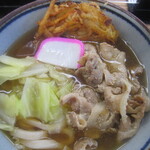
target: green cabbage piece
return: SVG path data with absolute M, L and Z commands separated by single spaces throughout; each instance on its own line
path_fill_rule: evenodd
M 24 70 L 25 70 L 30 66 L 35 63 L 36 63 L 36 60 L 34 58 L 30 57 L 20 59 L 18 58 L 14 58 L 9 56 L 3 55 L 1 55 L 0 58 L 0 85 L 4 83 L 4 82 L 8 80 L 12 80 L 17 79 L 22 77 L 20 76 Z
M 10 96 L 4 93 L 0 93 L 0 118 L 7 124 L 14 126 L 16 118 L 16 117 L 18 110 L 17 111 L 16 108 L 18 109 L 18 107 L 17 107 L 19 102 L 20 101 L 16 101 L 16 97 L 15 97 L 12 95 Z
M 56 93 L 58 97 L 61 97 L 66 95 L 70 93 L 70 89 L 73 89 L 73 86 L 74 84 L 72 80 L 70 81 L 57 91 L 57 93 Z
M 18 114 L 19 106 L 19 102 L 20 104 L 19 100 L 16 95 L 12 94 L 14 95 L 7 96 L 9 95 L 2 93 L 0 93 L 0 107 L 1 111 L 2 111 L 7 115 L 10 117 L 16 117 Z
M 20 116 L 21 114 L 24 118 L 31 117 L 35 117 L 45 122 L 48 122 L 59 118 L 62 114 L 62 109 L 60 105 L 60 102 L 54 91 L 52 87 L 51 82 L 45 82 L 38 79 L 32 78 L 27 78 L 25 83 L 21 99 L 21 105 Z
M 60 72 L 56 71 L 54 67 L 53 66 L 49 66 L 49 73 L 50 77 L 54 79 L 55 81 L 63 83 L 66 82 L 66 76 L 64 75 Z
M 18 116 L 23 118 L 34 117 L 40 119 L 42 122 L 47 123 L 58 120 L 63 116 L 63 109 L 60 104 L 60 97 L 64 96 L 72 91 L 74 85 L 74 81 L 55 69 L 52 65 L 48 64 L 41 63 L 37 61 L 33 58 L 25 58 L 23 59 L 13 58 L 9 56 L 2 55 L 0 58 L 0 85 L 4 83 L 9 80 L 17 81 L 18 85 L 13 85 L 11 94 L 0 93 L 0 118 L 6 123 L 0 123 L 0 129 L 11 130 L 15 123 L 15 121 Z
M 13 131 L 14 127 L 13 129 L 13 126 L 3 123 L 0 122 L 0 129 L 6 131 Z
M 0 62 L 6 65 L 14 67 L 22 68 L 27 67 L 33 64 L 33 62 L 34 64 L 36 60 L 32 57 L 20 58 L 20 59 L 5 55 L 1 55 L 0 58 Z

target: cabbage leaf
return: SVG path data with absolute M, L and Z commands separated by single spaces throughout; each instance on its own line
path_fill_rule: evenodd
M 11 126 L 13 127 L 18 116 L 24 118 L 33 117 L 37 118 L 43 122 L 47 123 L 58 120 L 63 116 L 63 109 L 60 104 L 60 97 L 65 95 L 72 91 L 74 83 L 72 79 L 70 79 L 62 73 L 56 70 L 52 65 L 39 62 L 34 59 L 29 57 L 21 59 L 17 58 L 13 58 L 9 56 L 2 55 L 0 58 L 0 85 L 5 83 L 5 81 L 12 80 L 18 81 L 18 85 L 14 85 L 11 90 L 12 92 L 8 94 L 4 93 L 0 93 L 0 118 L 5 121 L 5 124 L 0 123 L 0 129 L 8 130 L 12 130 Z

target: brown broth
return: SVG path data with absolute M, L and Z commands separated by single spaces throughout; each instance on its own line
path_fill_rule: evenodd
M 38 46 L 38 42 L 34 41 L 33 38 L 36 31 L 36 28 L 32 29 L 24 34 L 24 35 L 14 42 L 7 51 L 7 55 L 18 58 L 20 58 L 28 56 L 34 56 L 35 53 Z
M 136 67 L 140 65 L 144 67 L 140 61 L 137 57 L 135 53 L 129 45 L 129 44 L 124 41 L 120 38 L 119 38 L 116 44 L 116 47 L 120 50 L 125 52 L 126 54 L 126 59 L 127 57 L 126 64 L 127 69 L 128 67 L 129 72 L 130 72 Z M 142 74 L 138 76 L 138 79 L 141 85 L 147 89 L 147 81 L 145 68 Z
M 27 56 L 34 56 L 35 53 L 39 44 L 39 42 L 35 42 L 33 38 L 35 33 L 36 29 L 32 29 L 32 30 L 28 32 L 25 34 L 20 38 L 11 46 L 10 47 L 7 52 L 7 55 L 15 57 L 20 58 Z M 123 40 L 119 38 L 116 44 L 116 46 L 118 49 L 126 52 L 126 59 L 127 57 L 126 65 L 129 71 L 130 70 L 139 65 L 141 65 L 140 61 L 138 60 L 130 46 L 124 41 Z M 116 139 L 116 134 L 112 133 L 110 133 L 104 135 L 98 139 L 99 143 L 99 145 L 98 150 L 115 150 L 123 144 L 124 143 L 118 143 Z M 12 83 L 10 84 L 9 82 L 4 85 L 0 87 L 2 93 L 2 90 L 6 92 L 11 92 L 11 88 L 13 85 L 11 84 L 15 84 L 17 83 Z M 147 83 L 145 71 L 144 72 L 143 74 L 139 76 L 140 83 L 146 88 L 147 87 Z M 80 132 L 78 131 L 74 134 L 76 134 L 75 141 L 81 137 L 83 137 L 83 135 L 90 134 L 90 132 L 86 131 L 86 132 L 84 131 Z M 57 134 L 52 137 L 58 141 L 61 141 L 64 137 L 65 136 L 61 134 Z M 97 44 L 96 42 L 95 44 Z M 92 134 L 91 136 L 93 136 Z

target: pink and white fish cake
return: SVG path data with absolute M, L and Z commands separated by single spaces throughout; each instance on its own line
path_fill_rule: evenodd
M 54 37 L 56 38 L 48 38 L 43 41 L 42 42 L 40 45 L 38 50 L 35 55 L 35 58 L 40 61 L 46 63 L 48 63 L 59 66 L 64 67 L 75 69 L 80 67 L 80 65 L 78 63 L 79 59 L 84 55 L 84 45 L 82 41 L 76 39 L 72 39 L 66 38 Z

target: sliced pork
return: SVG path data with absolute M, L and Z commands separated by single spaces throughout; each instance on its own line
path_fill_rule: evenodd
M 61 99 L 62 106 L 63 105 L 65 105 L 71 108 L 71 110 L 77 113 L 90 113 L 92 108 L 92 104 L 89 102 L 88 102 L 86 98 L 81 96 L 77 93 L 70 93 L 66 95 Z
M 128 116 L 127 121 L 125 125 L 121 120 L 119 127 L 117 135 L 117 139 L 118 141 L 122 141 L 126 139 L 130 138 L 135 135 L 139 127 L 141 120 L 137 120 L 133 122 L 132 122 L 130 118 Z
M 103 80 L 103 69 L 105 68 L 105 64 L 102 61 L 99 56 L 96 52 L 96 50 L 94 50 L 89 51 L 91 50 L 87 51 L 87 52 L 84 57 L 83 56 L 79 62 L 80 63 L 82 67 L 81 67 L 76 71 L 76 75 L 79 76 L 81 76 L 84 81 L 85 81 L 87 85 L 89 85 L 93 87 L 97 87 Z
M 70 112 L 68 112 L 66 118 L 67 116 L 67 120 L 68 124 L 69 124 L 73 127 L 77 128 L 78 130 L 82 130 L 86 128 L 87 126 L 87 114 L 78 114 L 72 111 Z
M 121 141 L 125 139 L 129 138 L 135 135 L 140 125 L 140 123 L 142 119 L 144 116 L 144 112 L 148 110 L 149 108 L 150 110 L 150 100 L 146 94 L 143 88 L 140 93 L 136 95 L 135 95 L 130 99 L 128 101 L 127 110 L 126 110 L 128 115 L 127 120 L 126 124 L 125 122 L 124 124 L 121 120 L 119 127 L 117 138 L 120 142 Z
M 75 75 L 81 79 L 85 84 L 85 85 L 75 90 L 71 93 L 64 96 L 61 100 L 62 105 L 67 106 L 68 110 L 67 116 L 68 123 L 73 127 L 79 130 L 84 130 L 93 128 L 99 131 L 99 133 L 104 134 L 108 132 L 110 133 L 112 132 L 117 134 L 118 141 L 122 141 L 135 135 L 138 129 L 145 112 L 150 110 L 150 100 L 147 95 L 144 89 L 140 84 L 138 77 L 143 71 L 143 66 L 136 66 L 138 67 L 128 69 L 126 66 L 126 56 L 125 52 L 121 51 L 114 47 L 106 43 L 102 43 L 96 47 L 90 44 L 85 44 L 85 54 L 79 61 L 81 67 L 75 71 Z M 91 150 L 96 149 L 97 145 L 95 141 L 89 138 L 83 137 L 76 142 L 74 146 L 74 150 Z
M 74 144 L 74 146 L 73 150 L 96 150 L 98 146 L 98 145 L 97 141 L 94 140 L 90 138 L 85 137 L 80 139 Z
M 87 87 L 83 87 L 83 88 L 78 89 L 77 93 L 79 93 L 79 94 L 87 99 L 87 101 L 94 105 L 98 103 L 100 101 L 100 97 L 96 91 L 95 91 L 91 88 Z
M 116 114 L 111 112 L 108 110 L 103 102 L 99 103 L 97 103 L 93 108 L 91 114 L 88 119 L 87 124 L 87 126 L 91 128 L 92 127 L 99 129 L 101 130 L 99 131 L 105 131 L 110 128 L 113 127 L 114 123 L 115 123 L 116 115 Z
M 87 127 L 87 120 L 89 116 L 91 113 L 92 109 L 94 105 L 93 102 L 96 103 L 93 101 L 97 101 L 97 99 L 95 100 L 90 101 L 90 96 L 89 99 L 83 96 L 85 95 L 82 95 L 81 97 L 81 93 L 77 93 L 77 90 L 76 93 L 72 93 L 68 94 L 63 97 L 62 97 L 61 101 L 62 105 L 63 105 L 69 108 L 70 110 L 67 114 L 66 116 L 67 118 L 68 123 L 73 127 L 75 127 L 79 129 L 80 130 L 82 130 Z
M 105 43 L 101 43 L 100 46 L 100 48 L 98 50 L 99 55 L 106 61 L 110 61 L 110 63 L 117 64 L 124 64 L 126 59 L 126 57 L 125 53 L 121 51 L 116 48 L 115 48 L 111 45 L 108 44 L 104 42 Z

